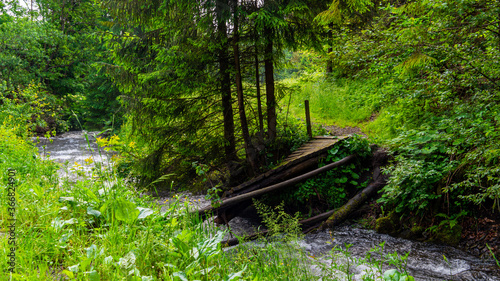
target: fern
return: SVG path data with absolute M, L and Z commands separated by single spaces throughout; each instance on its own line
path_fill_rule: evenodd
M 396 65 L 396 70 L 400 71 L 400 75 L 406 75 L 414 71 L 417 71 L 425 67 L 433 64 L 437 62 L 437 60 L 423 53 L 419 52 L 415 52 L 405 61 L 401 64 L 397 66 Z
M 342 15 L 341 10 L 337 8 L 339 7 L 334 7 L 332 2 L 332 6 L 330 6 L 330 9 L 324 11 L 318 14 L 314 20 L 319 24 L 322 25 L 327 25 L 331 23 L 336 25 L 340 25 L 342 21 Z

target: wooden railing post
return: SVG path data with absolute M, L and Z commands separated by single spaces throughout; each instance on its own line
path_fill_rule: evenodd
M 304 101 L 305 106 L 306 122 L 307 129 L 307 133 L 312 140 L 312 131 L 310 115 L 309 105 L 309 101 L 307 100 Z

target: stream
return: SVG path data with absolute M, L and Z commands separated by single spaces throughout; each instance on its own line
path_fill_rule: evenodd
M 480 259 L 450 246 L 412 241 L 377 233 L 372 230 L 363 229 L 355 226 L 343 225 L 331 231 L 323 231 L 316 233 L 308 234 L 298 242 L 301 248 L 307 253 L 311 269 L 316 272 L 320 281 L 323 274 L 323 269 L 320 264 L 328 265 L 332 263 L 332 259 L 339 261 L 346 258 L 332 256 L 331 250 L 335 246 L 343 247 L 347 244 L 352 244 L 348 251 L 353 259 L 361 259 L 372 248 L 384 242 L 384 254 L 398 252 L 401 256 L 408 252 L 407 267 L 410 274 L 417 280 L 500 280 L 500 271 L 493 261 Z M 37 145 L 41 155 L 61 163 L 67 163 L 71 167 L 75 162 L 89 170 L 90 165 L 85 165 L 85 159 L 94 156 L 94 161 L 107 165 L 111 156 L 103 152 L 99 153 L 95 140 L 94 133 L 89 133 L 90 147 L 85 139 L 83 132 L 68 132 L 50 139 L 41 138 Z M 258 222 L 254 219 L 236 217 L 228 224 L 232 232 L 239 234 L 253 232 L 258 226 Z M 194 195 L 187 193 L 181 193 L 179 198 L 193 202 L 193 206 L 197 208 L 210 204 L 203 195 Z M 363 280 L 362 275 L 371 269 L 370 265 L 361 262 L 353 265 L 349 271 L 354 275 L 354 280 Z M 158 204 L 165 205 L 167 201 L 166 197 L 157 199 Z M 61 168 L 60 176 L 68 176 L 68 169 Z M 347 280 L 347 277 L 339 273 L 338 280 Z

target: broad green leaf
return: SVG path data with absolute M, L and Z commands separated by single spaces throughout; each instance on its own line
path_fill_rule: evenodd
M 88 276 L 88 280 L 93 281 L 101 281 L 100 276 L 96 270 L 95 270 L 88 272 L 84 272 L 84 274 Z
M 391 281 L 398 281 L 400 276 L 400 273 L 395 269 L 391 269 L 386 271 L 385 271 L 383 275 L 384 280 Z
M 120 267 L 127 270 L 135 266 L 136 258 L 135 254 L 131 251 L 130 251 L 122 258 L 120 258 L 118 263 Z
M 175 272 L 174 274 L 173 272 L 174 280 L 176 280 L 180 279 L 182 281 L 189 281 L 185 273 L 183 272 Z M 175 278 L 176 277 L 178 278 Z
M 148 208 L 137 207 L 137 208 L 140 212 L 138 218 L 139 219 L 143 219 L 155 213 L 154 212 L 152 209 Z
M 72 279 L 75 278 L 74 275 L 74 273 L 68 270 L 63 270 L 62 273 L 66 275 L 70 278 Z
M 68 267 L 68 270 L 72 272 L 73 273 L 78 273 L 80 264 L 78 264 Z
M 134 222 L 138 216 L 140 212 L 135 204 L 122 198 L 120 198 L 114 202 L 113 206 L 115 214 L 117 220 L 123 221 L 130 224 Z
M 97 217 L 101 217 L 101 212 L 92 208 L 90 205 L 87 209 L 87 214 L 90 215 Z

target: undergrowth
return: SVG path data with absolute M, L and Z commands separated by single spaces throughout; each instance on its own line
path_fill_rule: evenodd
M 355 125 L 359 127 L 369 136 L 370 140 L 388 148 L 393 152 L 394 160 L 386 169 L 385 173 L 390 175 L 390 180 L 381 193 L 383 197 L 378 201 L 384 204 L 386 210 L 394 210 L 403 215 L 411 216 L 416 215 L 430 227 L 438 225 L 444 220 L 435 214 L 445 214 L 449 217 L 465 212 L 470 216 L 474 216 L 485 210 L 493 214 L 500 211 L 500 148 L 498 143 L 500 115 L 498 92 L 491 88 L 460 88 L 458 84 L 471 82 L 472 77 L 461 73 L 452 77 L 449 72 L 440 72 L 435 69 L 426 69 L 429 79 L 419 79 L 425 72 L 397 75 L 389 71 L 375 73 L 365 70 L 358 76 L 351 78 L 330 77 L 331 80 L 314 79 L 303 84 L 303 90 L 299 91 L 291 104 L 295 114 L 302 115 L 301 103 L 303 99 L 310 99 L 312 115 L 317 117 L 319 121 L 327 125 L 350 126 Z M 332 104 L 342 102 L 337 110 Z M 314 187 L 320 187 L 321 183 L 315 183 Z
M 382 92 L 379 85 L 383 83 L 375 80 L 368 84 L 364 81 L 354 81 L 342 80 L 334 81 L 326 79 L 316 79 L 312 81 L 304 81 L 288 79 L 286 83 L 294 86 L 298 89 L 292 93 L 290 100 L 290 112 L 295 116 L 305 116 L 305 110 L 304 101 L 309 100 L 311 115 L 313 122 L 329 125 L 334 124 L 338 126 L 356 126 L 370 118 L 373 112 L 378 110 L 381 106 L 381 102 L 376 93 Z

